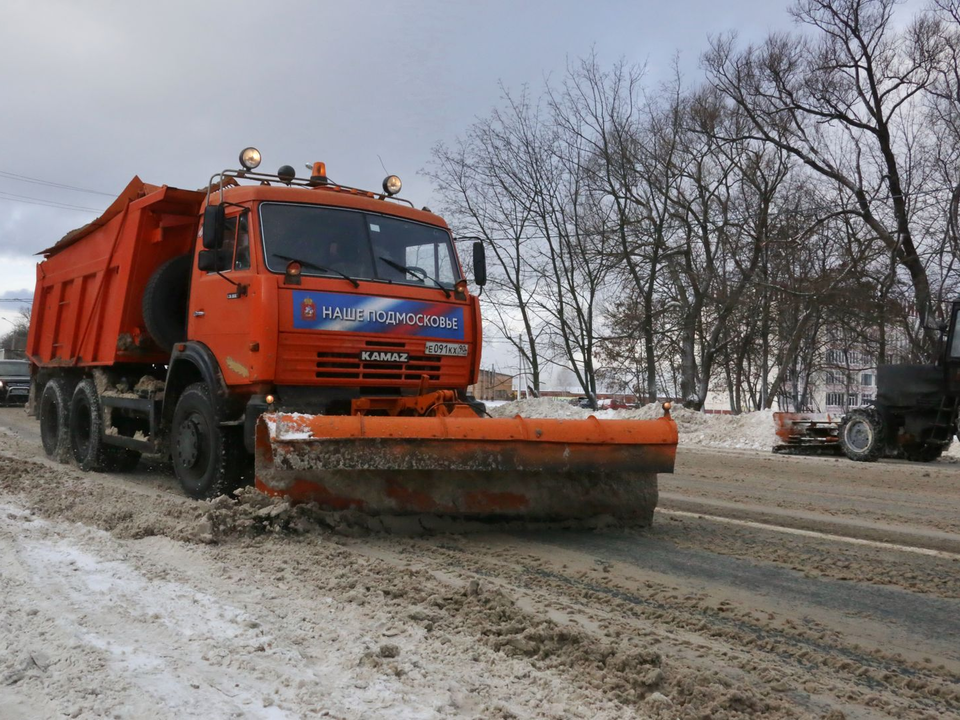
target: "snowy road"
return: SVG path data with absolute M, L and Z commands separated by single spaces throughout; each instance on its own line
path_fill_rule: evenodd
M 652 530 L 568 531 L 514 528 L 459 536 L 346 538 L 310 526 L 253 534 L 247 524 L 276 529 L 284 517 L 225 509 L 184 499 L 163 467 L 147 467 L 130 476 L 89 475 L 43 460 L 35 424 L 15 408 L 0 411 L 0 717 L 340 717 L 612 718 L 633 717 L 960 717 L 960 465 L 884 463 L 867 466 L 821 458 L 781 458 L 759 453 L 681 448 L 677 475 L 661 477 L 663 511 Z

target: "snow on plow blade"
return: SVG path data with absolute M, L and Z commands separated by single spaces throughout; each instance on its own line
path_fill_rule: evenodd
M 256 485 L 262 492 L 318 503 L 323 509 L 397 515 L 429 513 L 480 519 L 520 518 L 550 520 L 574 519 L 605 515 L 648 525 L 657 503 L 657 473 L 674 471 L 678 429 L 669 417 L 653 420 L 578 420 L 506 418 L 336 416 L 269 414 L 259 419 L 256 440 Z

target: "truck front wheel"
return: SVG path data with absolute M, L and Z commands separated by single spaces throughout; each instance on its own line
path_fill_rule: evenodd
M 86 378 L 78 384 L 74 392 L 70 407 L 70 444 L 74 458 L 81 470 L 98 472 L 109 471 L 129 471 L 135 468 L 140 458 L 140 453 L 130 449 L 108 445 L 103 442 L 103 418 L 100 400 L 94 381 Z
M 240 427 L 222 426 L 206 383 L 194 383 L 184 390 L 178 401 L 174 412 L 170 442 L 171 456 L 175 472 L 184 490 L 190 497 L 201 499 L 212 498 L 229 492 L 238 487 L 242 479 L 244 462 L 247 458 Z
M 63 378 L 54 378 L 46 383 L 41 396 L 39 412 L 39 416 L 42 445 L 47 456 L 62 463 L 67 463 L 69 459 L 70 444 L 69 439 L 69 387 Z

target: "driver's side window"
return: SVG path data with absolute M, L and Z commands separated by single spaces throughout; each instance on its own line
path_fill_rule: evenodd
M 217 267 L 219 272 L 229 272 L 233 266 L 233 257 L 236 240 L 237 222 L 237 215 L 225 217 L 224 228 L 223 244 L 217 251 Z
M 243 212 L 238 218 L 237 222 L 236 247 L 235 260 L 234 258 L 233 269 L 238 270 L 245 270 L 250 268 L 250 256 L 249 225 L 248 221 L 249 213 Z
M 222 247 L 217 252 L 217 267 L 219 272 L 228 272 L 232 270 L 242 270 L 250 268 L 250 254 L 248 212 L 242 213 L 226 217 L 224 223 L 224 238 Z

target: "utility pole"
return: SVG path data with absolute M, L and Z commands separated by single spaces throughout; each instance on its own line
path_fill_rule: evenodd
M 518 387 L 517 400 L 524 398 L 525 380 L 525 368 L 524 359 L 522 351 L 522 335 L 518 335 Z

